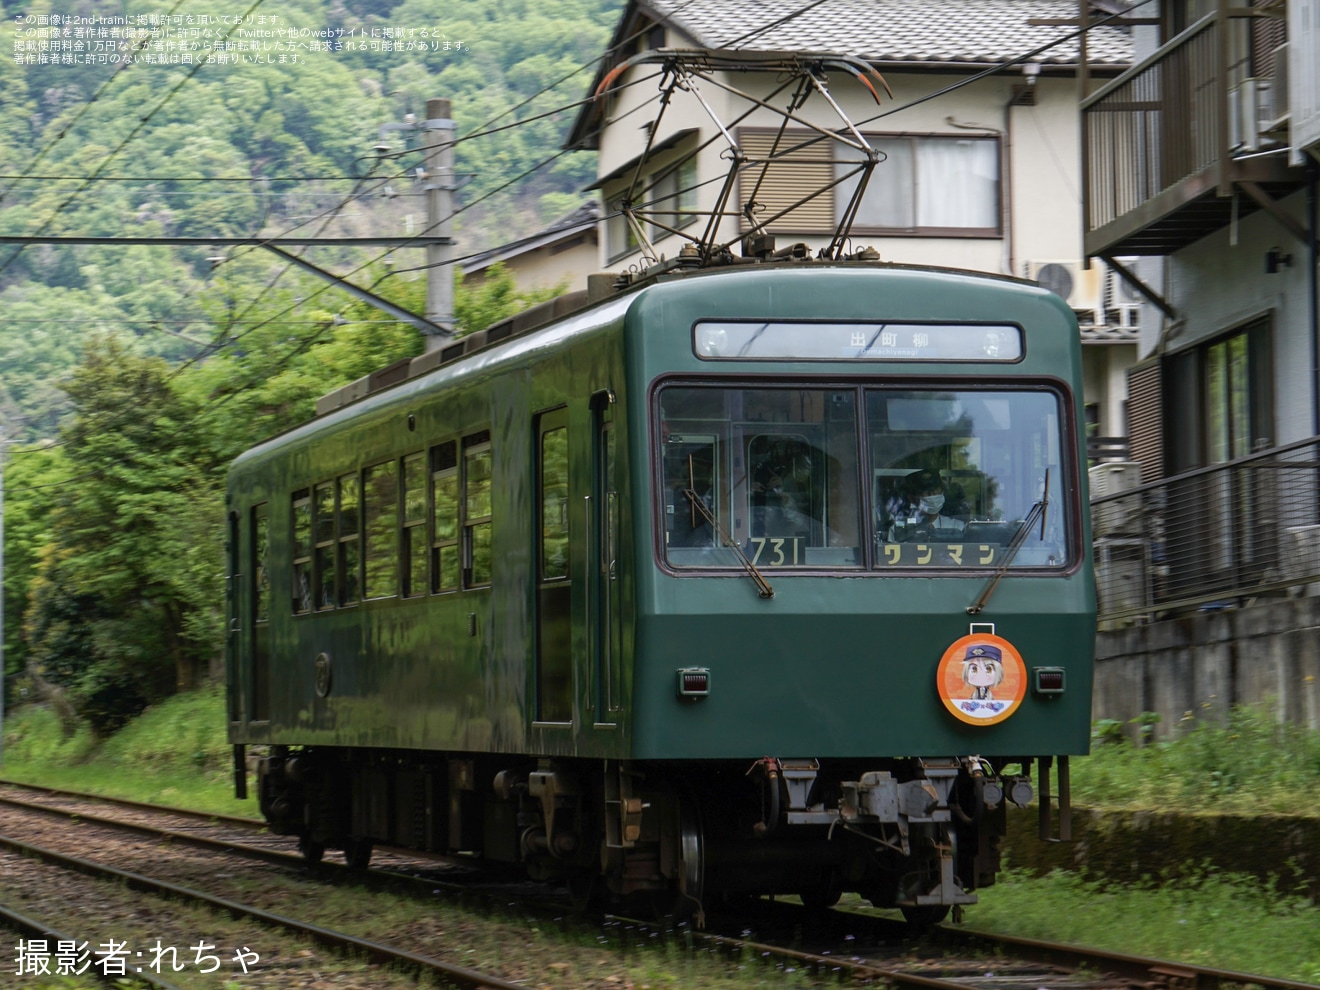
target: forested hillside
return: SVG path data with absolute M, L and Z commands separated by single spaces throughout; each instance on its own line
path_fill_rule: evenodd
M 617 17 L 619 0 L 402 0 L 192 3 L 3 0 L 0 57 L 0 235 L 145 237 L 402 235 L 421 231 L 426 207 L 413 173 L 422 162 L 417 131 L 387 130 L 388 152 L 376 151 L 384 125 L 424 117 L 427 98 L 449 97 L 458 129 L 458 256 L 522 235 L 574 209 L 595 170 L 591 155 L 559 151 L 574 110 L 548 112 L 583 98 Z M 316 396 L 422 347 L 417 332 L 256 247 L 142 245 L 0 247 L 0 436 L 10 442 L 4 475 L 6 695 L 49 696 L 108 732 L 136 709 L 198 677 L 222 650 L 221 490 L 225 463 L 244 447 L 309 415 Z M 316 247 L 291 250 L 415 311 L 423 310 L 423 251 Z M 460 299 L 459 318 L 474 327 L 524 303 L 505 280 Z

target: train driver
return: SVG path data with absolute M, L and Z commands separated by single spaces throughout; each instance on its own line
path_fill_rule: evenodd
M 937 471 L 921 470 L 909 477 L 906 501 L 891 527 L 888 536 L 889 543 L 919 540 L 948 541 L 961 539 L 965 528 L 963 521 L 943 513 L 946 497 L 942 480 Z

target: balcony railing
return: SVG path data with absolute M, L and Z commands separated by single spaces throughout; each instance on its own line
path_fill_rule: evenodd
M 1097 498 L 1092 501 L 1101 629 L 1112 628 L 1193 611 L 1238 606 L 1253 598 L 1303 593 L 1309 584 L 1320 590 L 1320 436 Z M 1108 464 L 1096 469 L 1120 472 L 1128 465 Z
M 1274 96 L 1287 62 L 1282 23 L 1262 8 L 1231 7 L 1222 1 L 1218 10 L 1200 19 L 1151 55 L 1083 101 L 1086 253 L 1166 254 L 1229 222 L 1228 197 L 1234 182 L 1244 180 L 1266 185 L 1292 182 L 1281 155 L 1262 160 L 1252 153 L 1273 139 L 1260 131 L 1287 110 Z M 1249 199 L 1244 208 L 1254 211 L 1256 204 Z

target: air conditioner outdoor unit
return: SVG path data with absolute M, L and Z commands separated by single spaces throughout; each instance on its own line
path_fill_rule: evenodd
M 1263 128 L 1274 120 L 1273 79 L 1266 77 L 1253 77 L 1242 80 L 1241 84 L 1229 90 L 1230 148 L 1242 151 L 1256 151 L 1263 145 Z
M 1148 605 L 1147 553 L 1144 542 L 1136 540 L 1100 540 L 1095 545 L 1096 580 L 1099 609 L 1102 617 L 1101 629 L 1111 629 L 1135 623 L 1135 616 L 1122 619 L 1105 619 L 1106 614 Z
M 1313 593 L 1320 590 L 1320 525 L 1287 527 L 1282 559 L 1284 578 L 1299 582 L 1315 576 L 1319 580 L 1310 583 Z
M 1101 265 L 1094 263 L 1086 270 L 1078 261 L 1028 261 L 1027 266 L 1027 277 L 1038 282 L 1045 288 L 1059 296 L 1075 311 L 1089 312 L 1094 323 L 1103 323 L 1102 293 L 1104 272 Z
M 1093 534 L 1096 539 L 1122 534 L 1140 534 L 1142 525 L 1140 498 L 1132 497 L 1094 505 L 1093 518 Z M 1141 484 L 1141 466 L 1139 462 L 1129 461 L 1111 461 L 1092 466 L 1089 470 L 1090 496 L 1093 501 L 1102 497 L 1115 495 L 1132 490 Z
M 1138 324 L 1141 305 L 1145 301 L 1140 292 L 1115 271 L 1109 270 L 1107 274 L 1106 310 L 1116 311 L 1120 325 L 1124 327 L 1133 327 Z M 1118 259 L 1126 263 L 1130 262 L 1134 259 Z

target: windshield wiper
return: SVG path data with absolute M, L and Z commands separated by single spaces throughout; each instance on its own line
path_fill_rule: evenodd
M 1001 580 L 1007 572 L 1016 554 L 1026 540 L 1029 533 L 1038 518 L 1040 522 L 1040 539 L 1044 541 L 1049 499 L 1049 469 L 1045 472 L 1044 487 L 1041 499 L 1034 503 L 1026 517 L 1015 532 L 995 573 L 976 600 L 966 608 L 967 614 L 976 615 L 981 613 Z
M 693 509 L 699 513 L 718 535 L 725 546 L 733 550 L 744 568 L 757 585 L 759 598 L 770 599 L 774 597 L 774 590 L 737 543 L 720 524 L 705 502 L 693 488 L 683 489 L 683 494 L 689 501 Z

